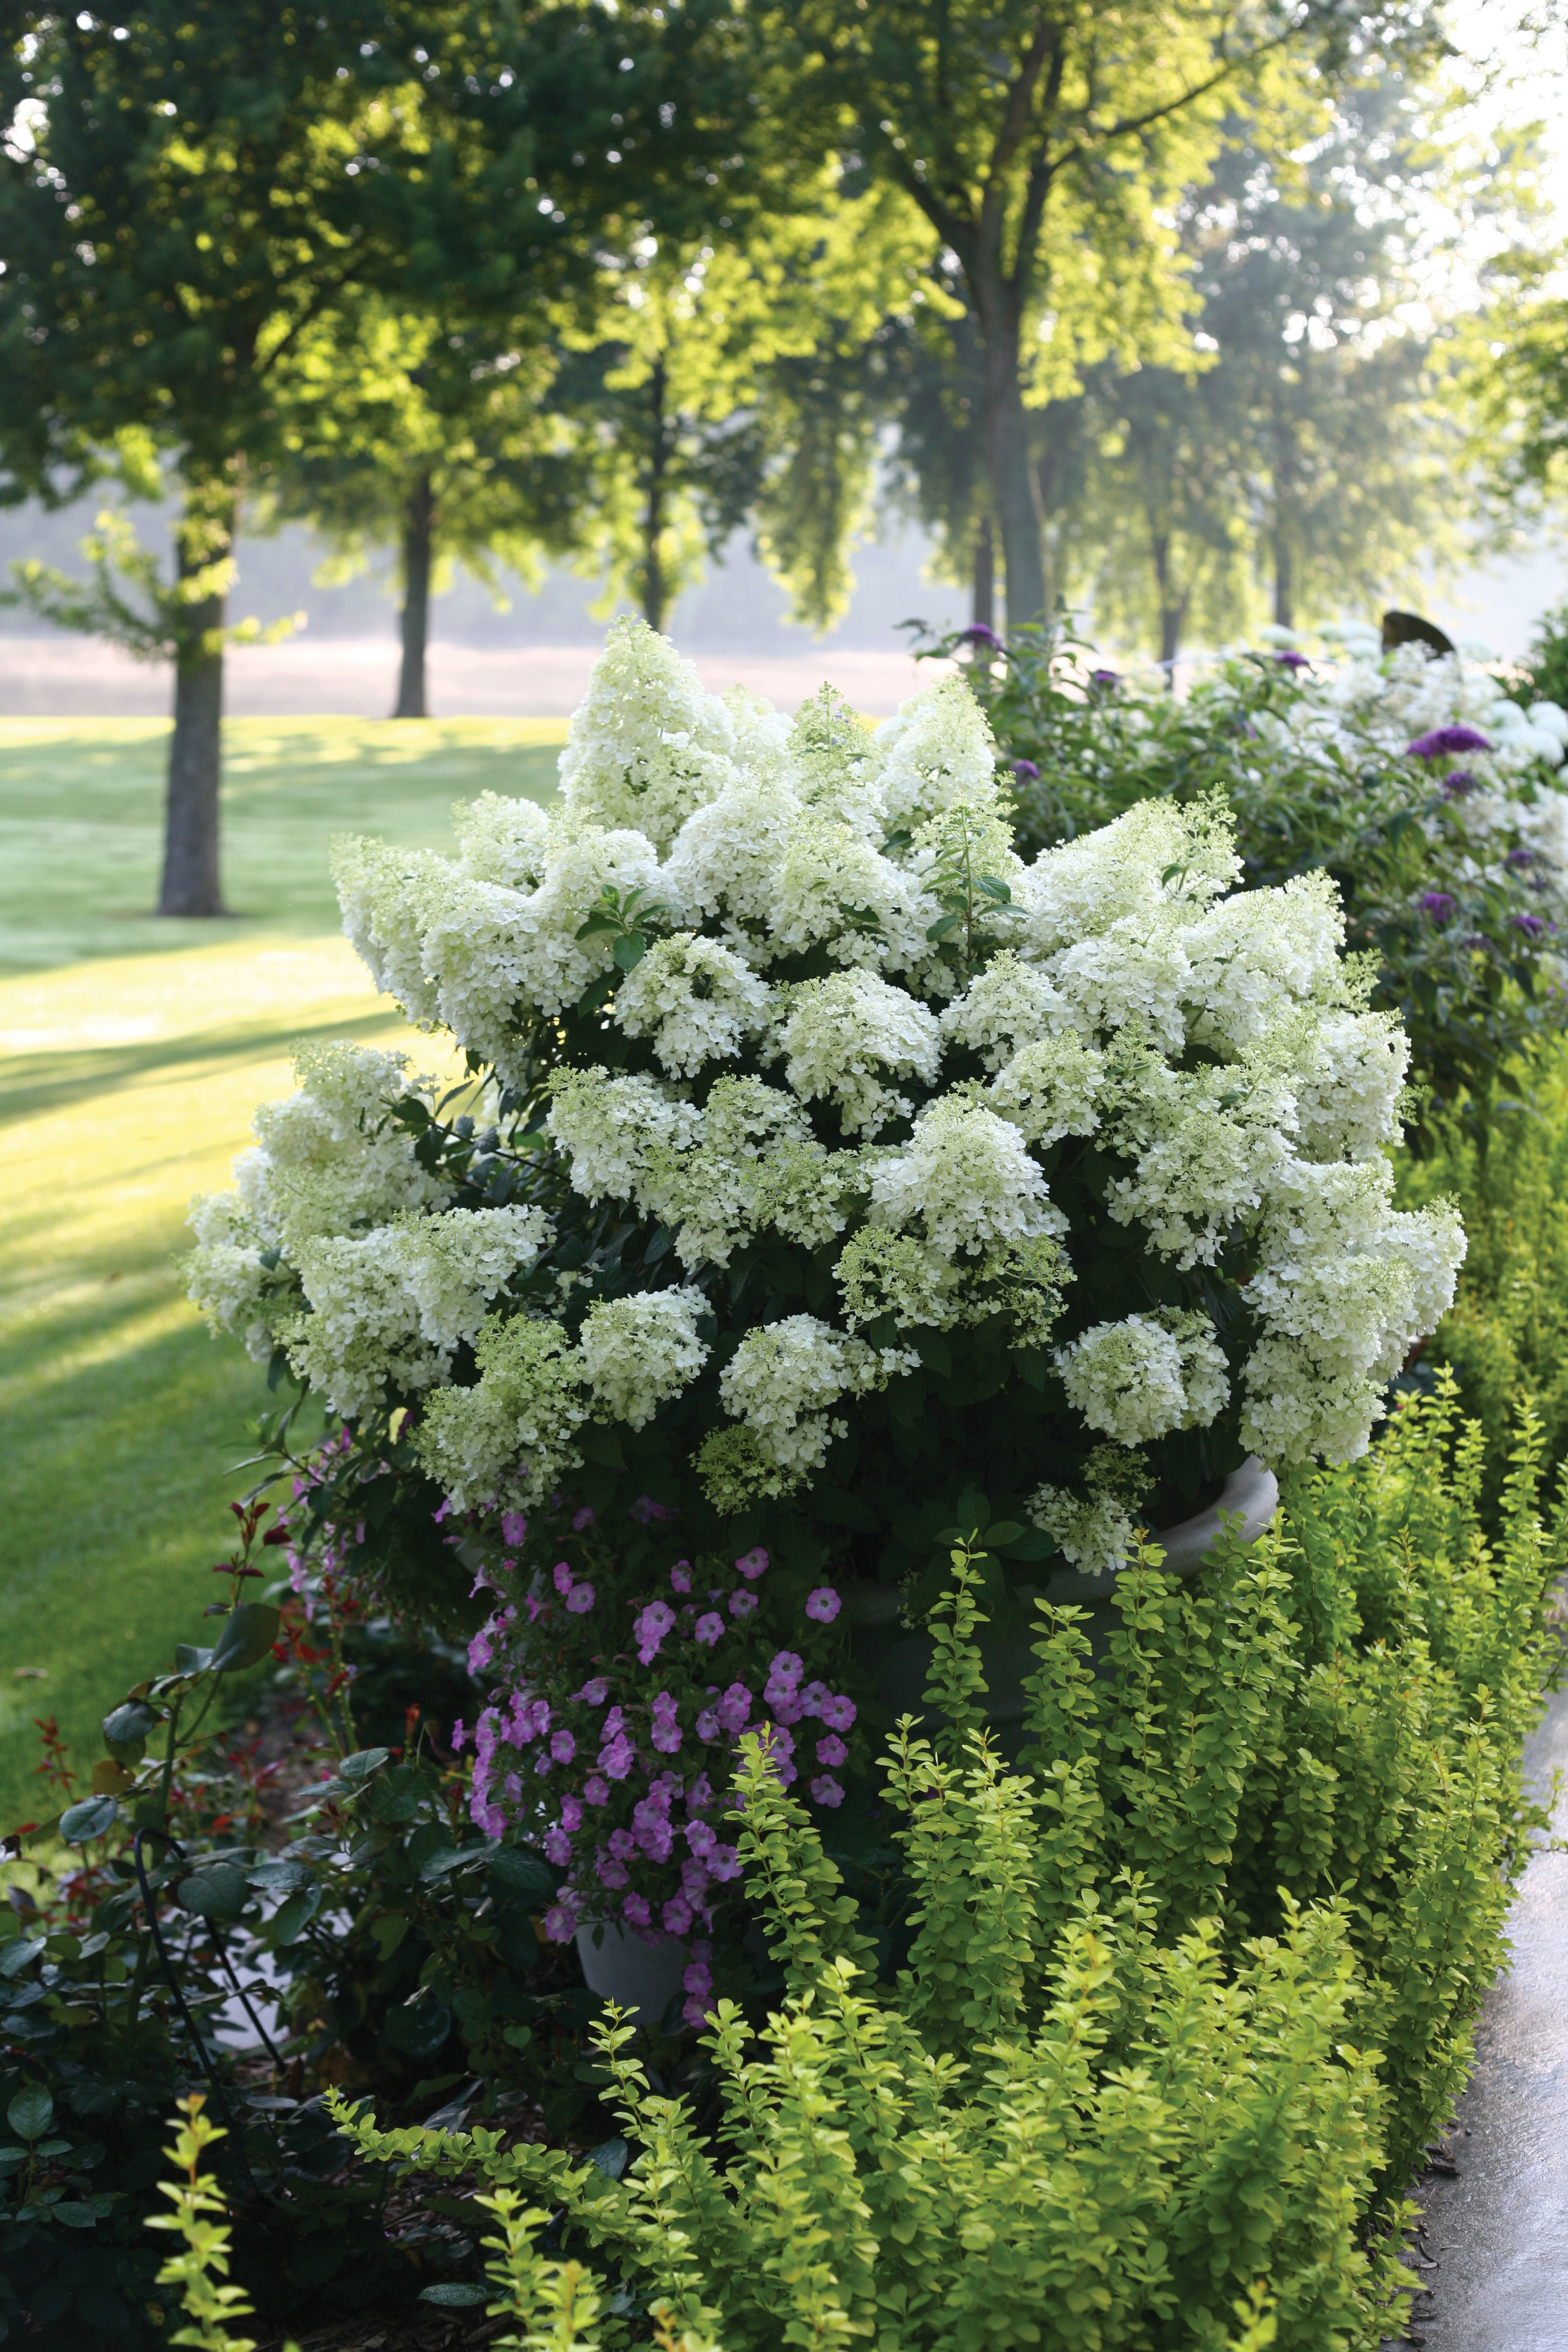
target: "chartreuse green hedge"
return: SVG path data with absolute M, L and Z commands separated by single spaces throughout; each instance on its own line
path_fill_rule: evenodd
M 597 2044 L 634 2158 L 626 2169 L 486 2134 L 384 2133 L 341 2110 L 363 2153 L 448 2177 L 477 2168 L 506 2228 L 494 2270 L 505 2304 L 564 2344 L 643 2341 L 649 2306 L 726 2352 L 865 2343 L 882 2352 L 999 2352 L 1016 2345 L 1112 2352 L 1371 2347 L 1392 2326 L 1401 2195 L 1422 2142 L 1443 2125 L 1466 2073 L 1475 2010 L 1499 1959 L 1509 1889 L 1539 1813 L 1522 1796 L 1519 1759 L 1553 1654 L 1542 1629 L 1542 1595 L 1563 1559 L 1563 1516 L 1541 1517 L 1539 1428 L 1522 1418 L 1492 1543 L 1481 1527 L 1482 1443 L 1445 1381 L 1361 1464 L 1300 1482 L 1270 1538 L 1184 1586 L 1146 1558 L 1120 1582 L 1116 1625 L 1097 1667 L 1079 1612 L 1044 1611 L 1033 1687 L 1033 1746 L 1010 1772 L 984 1742 L 972 1570 L 960 1552 L 931 1695 L 952 1725 L 935 1749 L 906 1726 L 887 1757 L 889 1817 L 906 1877 L 912 1944 L 892 1983 L 814 1826 L 752 1752 L 742 1793 L 746 1879 L 787 1989 L 758 2042 L 735 2008 L 721 2003 L 707 2042 L 712 2074 L 686 2098 L 658 2095 L 627 2028 L 602 2027 Z M 542 2252 L 522 2222 L 531 2208 L 557 2221 Z

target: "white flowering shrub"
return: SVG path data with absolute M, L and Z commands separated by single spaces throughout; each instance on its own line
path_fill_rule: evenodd
M 1396 1020 L 1368 1009 L 1333 887 L 1319 876 L 1246 893 L 1227 814 L 1158 798 L 1026 863 L 1016 852 L 984 718 L 961 680 L 935 686 L 875 731 L 825 692 L 787 729 L 752 706 L 712 701 L 668 644 L 629 623 L 614 629 L 563 757 L 561 805 L 544 816 L 488 798 L 464 817 L 457 862 L 349 845 L 337 869 L 349 933 L 417 1023 L 451 1029 L 476 1077 L 461 1118 L 392 1063 L 342 1047 L 301 1062 L 300 1096 L 263 1115 L 235 1196 L 202 1204 L 191 1288 L 215 1324 L 268 1346 L 355 1432 L 335 1511 L 366 1531 L 417 1518 L 494 1603 L 472 1654 L 497 1686 L 476 1727 L 475 1815 L 489 1827 L 546 1808 L 563 1887 L 551 1931 L 610 1917 L 693 1942 L 691 2001 L 706 1998 L 702 1946 L 735 1856 L 713 1825 L 741 1733 L 771 1724 L 786 1780 L 831 1811 L 860 1754 L 841 1601 L 854 1580 L 891 1579 L 918 1612 L 943 1574 L 940 1530 L 990 1522 L 994 1612 L 1050 1557 L 1103 1572 L 1144 1525 L 1184 1517 L 1251 1450 L 1280 1466 L 1361 1454 L 1407 1352 L 1445 1311 L 1464 1246 L 1453 1211 L 1396 1212 L 1385 1145 L 1397 1136 L 1409 1050 Z
M 1561 1027 L 1568 1003 L 1563 950 L 1568 944 L 1568 711 L 1515 687 L 1486 660 L 1406 643 L 1384 656 L 1376 631 L 1348 625 L 1324 630 L 1310 655 L 1289 632 L 1273 632 L 1274 645 L 1197 665 L 1179 697 L 1163 677 L 1120 677 L 1054 630 L 1024 629 L 1005 647 L 989 635 L 966 677 L 994 727 L 1012 773 L 1017 840 L 1028 852 L 1083 839 L 1136 803 L 1163 797 L 1190 803 L 1218 789 L 1230 805 L 1247 884 L 1337 889 L 1348 947 L 1371 958 L 1370 1007 L 1396 1014 L 1411 1042 L 1415 1090 L 1406 1132 L 1418 1151 L 1432 1152 L 1458 1125 L 1477 1137 L 1526 1088 L 1534 1045 Z M 1254 888 L 1219 909 L 1220 925 L 1273 925 L 1272 901 Z M 1171 1004 L 1171 977 L 1154 961 L 1143 972 L 1152 1020 Z M 1277 943 L 1282 954 L 1332 952 L 1320 926 Z M 1275 974 L 1295 994 L 1314 983 L 1295 962 Z M 963 654 L 970 631 L 930 649 Z M 1085 970 L 1106 950 L 1086 943 Z

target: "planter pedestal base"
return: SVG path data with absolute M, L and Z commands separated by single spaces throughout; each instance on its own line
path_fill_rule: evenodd
M 627 2011 L 635 2023 L 658 2025 L 671 1998 L 682 1990 L 682 1978 L 690 1955 L 685 1944 L 668 1937 L 657 1944 L 647 1943 L 636 1934 L 611 1924 L 587 1924 L 576 1930 L 575 1945 L 589 1990 Z

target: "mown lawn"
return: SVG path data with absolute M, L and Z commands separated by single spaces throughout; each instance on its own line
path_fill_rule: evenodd
M 99 1752 L 98 1720 L 131 1682 L 167 1666 L 216 1588 L 206 1570 L 226 1549 L 226 1499 L 264 1393 L 262 1376 L 229 1342 L 212 1342 L 184 1297 L 175 1267 L 190 1192 L 223 1186 L 257 1100 L 289 1089 L 288 1047 L 308 1034 L 397 1041 L 429 1066 L 438 1042 L 410 1035 L 340 937 L 325 861 L 332 833 L 367 830 L 411 843 L 446 844 L 450 803 L 484 789 L 549 795 L 561 724 L 481 720 L 418 724 L 302 719 L 229 724 L 226 893 L 238 916 L 219 925 L 150 919 L 158 859 L 163 727 L 143 721 L 0 721 L 0 1410 L 5 1508 L 0 1513 L 0 1830 L 46 1810 L 33 1778 L 37 1716 L 56 1715 L 85 1775 Z

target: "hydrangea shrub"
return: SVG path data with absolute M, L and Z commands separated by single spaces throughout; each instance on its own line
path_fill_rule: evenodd
M 1057 629 L 1020 629 L 1008 643 L 973 630 L 933 643 L 931 651 L 970 656 L 965 678 L 990 717 L 1013 772 L 1019 843 L 1037 850 L 1104 824 L 1136 801 L 1163 795 L 1185 802 L 1219 791 L 1233 812 L 1247 882 L 1273 887 L 1318 866 L 1331 874 L 1341 892 L 1350 947 L 1375 957 L 1373 1007 L 1397 1012 L 1412 1040 L 1419 1097 L 1408 1126 L 1412 1142 L 1430 1151 L 1458 1119 L 1483 1139 L 1497 1102 L 1518 1094 L 1518 1065 L 1563 1018 L 1562 948 L 1568 940 L 1568 794 L 1562 787 L 1568 716 L 1557 702 L 1518 688 L 1472 654 L 1434 655 L 1410 643 L 1384 656 L 1375 631 L 1349 624 L 1325 630 L 1310 656 L 1289 632 L 1272 632 L 1277 643 L 1198 665 L 1180 697 L 1163 679 L 1118 674 Z
M 863 1757 L 845 1605 L 868 1578 L 899 1584 L 910 1620 L 941 1591 L 944 1528 L 986 1528 L 993 1620 L 1051 1558 L 1102 1572 L 1135 1535 L 1191 1511 L 1250 1450 L 1281 1466 L 1360 1454 L 1410 1347 L 1445 1311 L 1464 1244 L 1451 1207 L 1396 1211 L 1384 1145 L 1397 1136 L 1409 1049 L 1396 1019 L 1369 1009 L 1331 882 L 1316 873 L 1245 892 L 1228 815 L 1215 803 L 1152 800 L 1027 862 L 1018 854 L 986 719 L 961 679 L 928 688 L 874 732 L 826 689 L 789 724 L 749 696 L 710 698 L 667 643 L 630 623 L 614 630 L 571 730 L 556 810 L 488 796 L 458 814 L 458 858 L 350 843 L 336 866 L 348 930 L 383 988 L 466 1050 L 475 1094 L 460 1118 L 399 1066 L 341 1045 L 302 1057 L 299 1096 L 261 1114 L 234 1194 L 199 1204 L 191 1288 L 216 1323 L 281 1359 L 354 1433 L 304 1526 L 440 1525 L 491 1610 L 473 1653 L 496 1686 L 476 1726 L 475 1811 L 489 1826 L 545 1805 L 563 1888 L 551 1932 L 605 1917 L 696 1939 L 691 2000 L 706 1998 L 701 1943 L 737 1862 L 719 1822 L 739 1738 L 769 1726 L 785 1784 L 831 1812 Z

